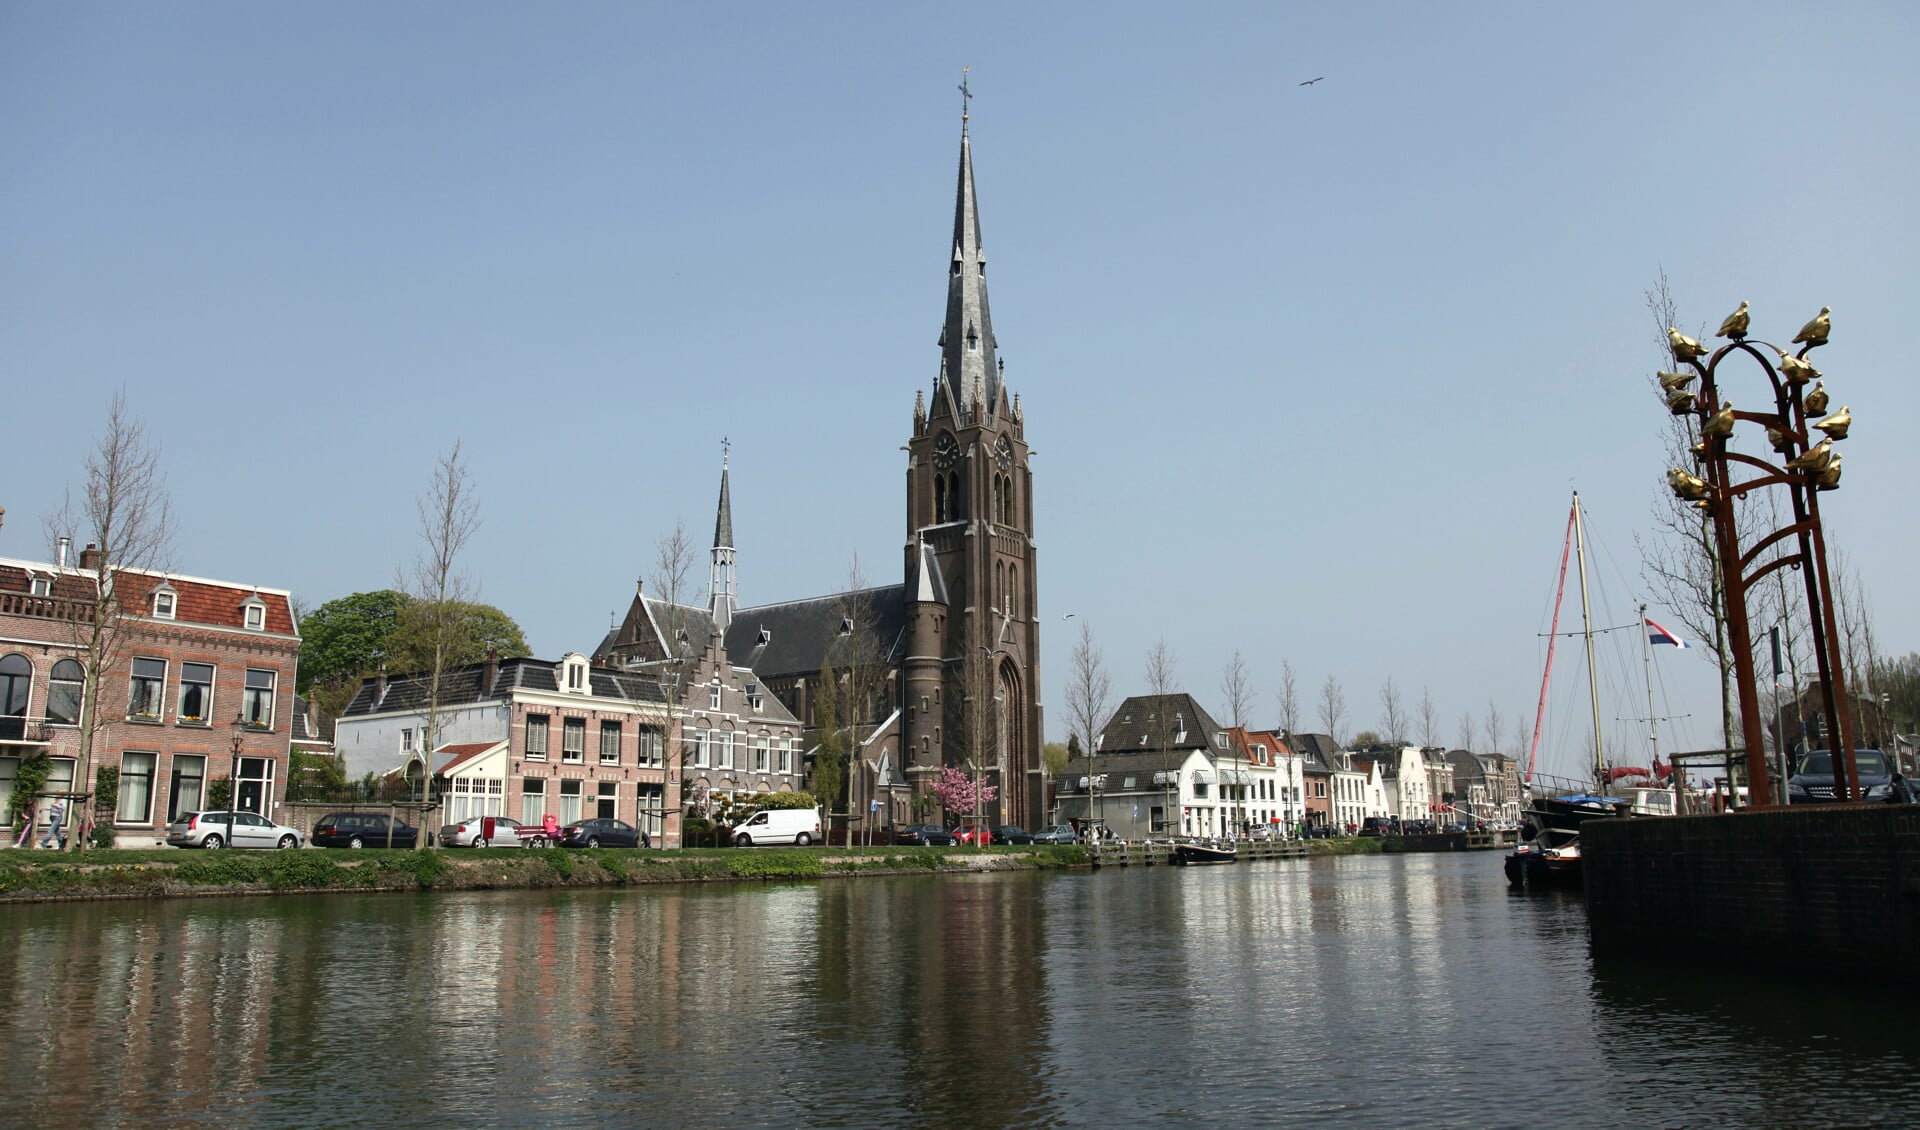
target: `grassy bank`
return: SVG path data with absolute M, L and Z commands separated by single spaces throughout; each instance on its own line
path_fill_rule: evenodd
M 299 851 L 98 850 L 72 854 L 40 852 L 0 853 L 0 902 L 80 898 L 173 897 L 246 893 L 349 890 L 451 890 L 621 886 L 685 882 L 823 878 L 847 875 L 1070 868 L 1087 865 L 1086 853 L 1077 846 L 977 850 L 959 848 L 776 849 L 701 849 L 666 852 L 624 849 L 546 849 Z

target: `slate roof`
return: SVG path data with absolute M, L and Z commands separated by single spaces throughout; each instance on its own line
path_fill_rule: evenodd
M 737 610 L 723 640 L 734 665 L 749 668 L 762 680 L 818 674 L 826 664 L 841 633 L 843 603 L 849 595 L 864 598 L 873 615 L 872 628 L 884 652 L 883 664 L 897 667 L 906 647 L 905 585 L 893 585 Z
M 1331 735 L 1310 733 L 1289 733 L 1286 737 L 1290 746 L 1305 759 L 1304 771 L 1332 774 L 1339 765 L 1338 744 Z
M 1456 781 L 1475 779 L 1485 779 L 1488 775 L 1486 765 L 1477 754 L 1463 750 L 1455 750 L 1447 753 L 1447 760 L 1452 766 Z
M 1178 693 L 1164 696 L 1132 696 L 1125 700 L 1110 718 L 1102 733 L 1099 750 L 1104 756 L 1142 750 L 1159 750 L 1157 743 L 1163 736 L 1173 739 L 1175 749 L 1204 747 L 1215 754 L 1229 751 L 1214 744 L 1214 734 L 1225 731 L 1188 693 Z M 1171 723 L 1161 720 L 1170 715 Z
M 457 706 L 506 697 L 514 689 L 554 692 L 560 687 L 555 673 L 559 662 L 529 658 L 502 659 L 490 687 L 481 687 L 487 664 L 472 664 L 444 673 L 441 688 L 441 706 Z M 340 716 L 351 717 L 385 713 L 422 711 L 426 708 L 431 682 L 424 673 L 388 677 L 384 696 L 375 701 L 380 678 L 366 678 Z M 643 703 L 665 703 L 665 697 L 652 677 L 595 668 L 589 671 L 590 688 L 594 696 Z

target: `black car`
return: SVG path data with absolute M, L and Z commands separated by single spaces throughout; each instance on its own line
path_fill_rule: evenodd
M 894 839 L 896 844 L 926 846 L 953 846 L 956 841 L 951 832 L 943 826 L 935 824 L 921 824 L 903 827 L 895 831 Z
M 1856 749 L 1853 756 L 1861 794 L 1853 799 L 1874 802 L 1911 803 L 1913 798 L 1909 782 L 1894 771 L 1885 754 L 1878 749 Z M 1814 750 L 1802 756 L 1787 784 L 1788 804 L 1835 803 L 1835 762 L 1829 750 Z
M 418 832 L 416 828 L 382 813 L 337 813 L 322 817 L 314 826 L 309 842 L 316 847 L 356 849 L 379 847 L 410 848 L 416 847 Z
M 1009 824 L 990 828 L 991 839 L 993 843 L 1006 844 L 1021 844 L 1030 845 L 1035 842 L 1033 835 L 1020 826 Z
M 585 848 L 650 846 L 650 842 L 644 832 L 619 820 L 610 818 L 596 818 L 569 825 L 562 831 L 560 843 L 565 847 Z
M 1398 819 L 1391 817 L 1365 817 L 1357 833 L 1363 837 L 1373 837 L 1402 834 Z

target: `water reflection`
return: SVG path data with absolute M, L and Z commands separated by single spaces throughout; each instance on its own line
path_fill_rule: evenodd
M 547 1125 L 1088 1126 L 1237 1121 L 1313 1126 L 1520 1126 L 1550 1119 L 1569 1125 L 1847 1125 L 1891 1112 L 1897 1124 L 1920 1124 L 1905 1091 L 1920 1055 L 1899 1007 L 1653 969 L 1593 965 L 1578 897 L 1509 897 L 1496 860 L 1472 856 L 1404 856 L 1073 874 L 889 879 L 632 891 L 382 895 L 0 908 L 0 1057 L 7 1065 L 11 1115 L 35 1126 L 155 1126 L 212 1118 L 262 1126 Z

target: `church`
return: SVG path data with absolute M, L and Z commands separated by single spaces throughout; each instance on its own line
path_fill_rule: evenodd
M 963 113 L 946 306 L 932 391 L 916 390 L 909 438 L 901 583 L 778 603 L 742 606 L 737 603 L 729 474 L 723 465 L 705 607 L 687 606 L 662 593 L 637 592 L 625 618 L 596 648 L 595 662 L 628 667 L 661 665 L 670 655 L 704 682 L 740 695 L 762 688 L 809 728 L 807 739 L 818 750 L 823 686 L 837 684 L 835 725 L 850 738 L 841 797 L 821 798 L 854 818 L 854 833 L 941 817 L 931 791 L 943 768 L 959 768 L 997 791 L 984 809 L 987 822 L 1034 826 L 1044 814 L 1036 556 L 1031 465 L 1020 400 L 1006 385 L 992 325 L 967 115 Z M 723 787 L 687 769 L 685 788 Z M 784 787 L 803 787 L 799 765 Z

